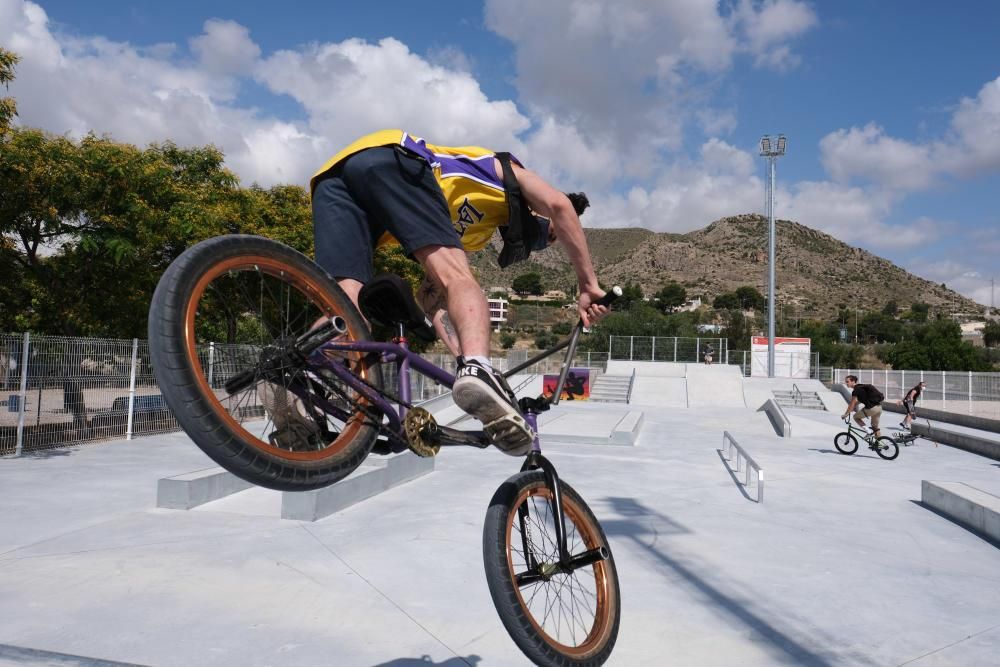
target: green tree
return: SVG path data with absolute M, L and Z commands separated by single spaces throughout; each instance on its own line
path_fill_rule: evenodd
M 991 348 L 1000 345 L 1000 321 L 994 320 L 986 323 L 983 330 L 983 335 L 984 345 Z
M 534 272 L 530 272 L 518 276 L 513 280 L 512 287 L 519 295 L 525 295 L 529 294 L 536 295 L 540 295 L 544 292 L 540 273 Z
M 516 342 L 517 338 L 512 334 L 508 332 L 503 332 L 500 337 L 500 344 L 503 349 L 508 350 L 512 348 Z
M 929 312 L 929 305 L 922 302 L 912 303 L 910 310 L 910 318 L 914 321 L 919 322 L 923 322 L 927 321 Z
M 740 302 L 735 293 L 722 293 L 713 300 L 713 308 L 721 310 L 735 310 L 740 309 Z
M 14 53 L 0 47 L 0 84 L 6 89 L 11 81 L 15 78 L 14 71 L 15 66 L 19 61 L 19 57 Z M 8 97 L 0 98 L 0 138 L 4 135 L 8 129 L 13 118 L 17 113 L 15 99 Z
M 735 292 L 735 296 L 741 308 L 746 309 L 751 309 L 756 311 L 763 310 L 766 305 L 766 299 L 755 287 L 749 286 L 741 286 Z
M 899 310 L 898 304 L 895 300 L 891 300 L 886 303 L 882 310 L 882 313 L 889 316 L 894 317 L 898 314 Z
M 670 281 L 664 285 L 655 295 L 659 309 L 666 313 L 672 312 L 676 308 L 683 305 L 687 299 L 687 293 L 685 288 L 675 281 Z
M 644 298 L 644 294 L 640 285 L 629 281 L 622 286 L 622 295 L 614 302 L 613 307 L 620 310 L 626 310 L 630 308 L 635 304 L 645 303 Z

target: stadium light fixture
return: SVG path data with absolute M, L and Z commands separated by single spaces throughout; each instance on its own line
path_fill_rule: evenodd
M 760 155 L 767 160 L 768 168 L 768 177 L 766 181 L 766 207 L 769 224 L 768 283 L 768 377 L 774 377 L 775 369 L 775 264 L 776 246 L 776 234 L 774 214 L 774 199 L 776 164 L 777 158 L 785 154 L 786 144 L 786 138 L 783 134 L 779 134 L 773 144 L 771 136 L 765 135 L 760 142 Z

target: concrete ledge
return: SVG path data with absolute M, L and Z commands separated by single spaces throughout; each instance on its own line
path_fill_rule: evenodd
M 627 415 L 620 420 L 614 427 L 610 435 L 609 440 L 610 444 L 623 445 L 634 445 L 639 435 L 644 417 L 644 412 L 640 411 L 629 411 Z
M 969 434 L 931 426 L 914 421 L 911 425 L 911 432 L 921 436 L 925 436 L 940 443 L 954 447 L 996 460 L 1000 460 L 1000 441 L 979 437 Z
M 769 399 L 756 411 L 760 412 L 763 411 L 768 417 L 776 433 L 782 437 L 791 437 L 792 433 L 791 423 L 781 406 L 773 399 Z
M 978 417 L 964 414 L 921 407 L 918 400 L 916 407 L 918 418 L 925 419 L 958 425 L 979 430 L 1000 433 L 1000 420 Z M 882 405 L 883 409 L 895 413 L 905 414 L 905 410 L 902 406 L 886 400 Z
M 923 504 L 955 522 L 985 537 L 1000 546 L 1000 498 L 960 482 L 941 482 L 922 480 L 921 500 Z
M 171 509 L 189 509 L 255 486 L 220 467 L 213 467 L 185 474 L 158 480 L 157 491 L 157 507 Z
M 315 521 L 389 489 L 428 473 L 434 469 L 434 458 L 419 458 L 410 452 L 404 452 L 386 457 L 368 457 L 374 465 L 363 465 L 346 478 L 328 487 L 304 492 L 283 492 L 281 518 L 302 521 Z

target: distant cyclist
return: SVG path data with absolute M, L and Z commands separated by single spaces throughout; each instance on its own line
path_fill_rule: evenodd
M 852 390 L 852 398 L 842 418 L 847 419 L 860 403 L 863 407 L 855 413 L 854 419 L 863 429 L 865 425 L 864 418 L 868 417 L 871 421 L 871 429 L 876 437 L 880 436 L 879 423 L 882 410 L 881 405 L 885 396 L 872 384 L 859 384 L 857 376 L 849 375 L 845 378 L 845 385 Z
M 910 389 L 904 397 L 901 402 L 906 412 L 904 419 L 899 425 L 904 429 L 909 429 L 916 415 L 915 408 L 917 401 L 921 395 L 926 386 L 925 381 L 921 381 L 916 385 Z

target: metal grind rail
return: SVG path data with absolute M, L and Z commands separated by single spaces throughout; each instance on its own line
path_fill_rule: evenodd
M 757 481 L 757 503 L 763 503 L 764 487 L 764 474 L 762 469 L 750 455 L 739 444 L 728 431 L 724 431 L 723 442 L 724 452 L 723 457 L 727 462 L 732 460 L 732 453 L 735 449 L 736 455 L 736 464 L 735 473 L 741 472 L 741 460 L 746 462 L 745 481 L 742 486 L 749 489 L 751 469 L 756 471 Z

